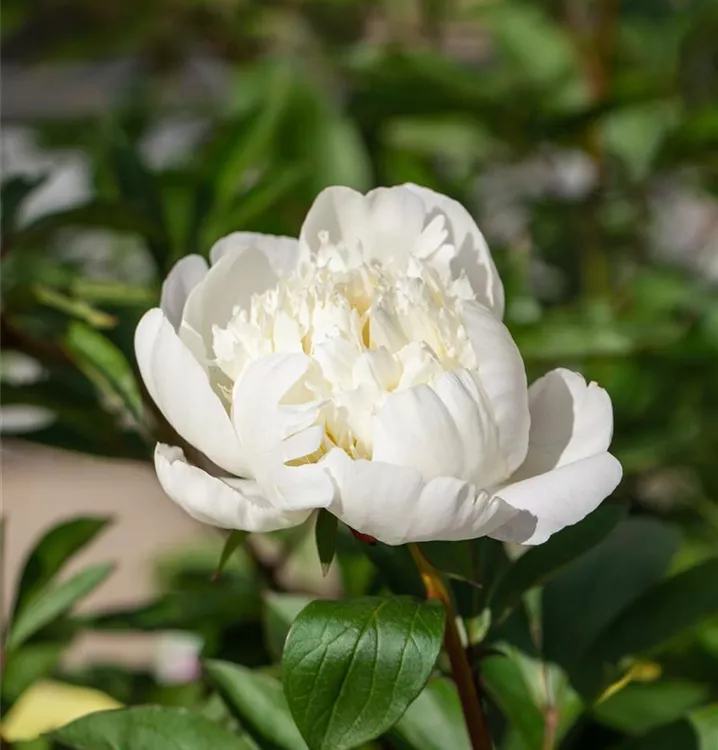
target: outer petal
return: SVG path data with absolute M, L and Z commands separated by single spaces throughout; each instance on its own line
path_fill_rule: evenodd
M 539 544 L 561 528 L 578 522 L 597 507 L 619 484 L 622 472 L 619 462 L 607 452 L 612 435 L 613 417 L 609 395 L 595 383 L 587 384 L 581 375 L 559 368 L 536 381 L 530 388 L 531 425 L 529 449 L 525 460 L 505 487 L 498 489 L 495 493 L 517 508 L 529 513 L 537 519 L 534 530 L 521 525 L 519 517 L 493 535 L 497 538 L 531 544 Z
M 161 296 L 160 306 L 174 328 L 178 328 L 181 322 L 186 301 L 190 293 L 202 280 L 206 276 L 208 268 L 206 260 L 198 255 L 187 255 L 177 262 L 170 271 L 163 284 Z
M 499 320 L 503 317 L 504 305 L 504 293 L 502 284 L 486 242 L 470 214 L 459 202 L 426 188 L 411 184 L 404 186 L 418 195 L 423 202 L 429 216 L 429 221 L 437 215 L 443 214 L 449 234 L 448 241 L 455 246 L 457 254 L 451 264 L 454 277 L 464 270 L 479 301 L 486 305 Z
M 155 466 L 160 483 L 167 494 L 191 516 L 201 522 L 228 529 L 238 529 L 253 532 L 268 532 L 300 524 L 310 515 L 310 511 L 283 511 L 275 509 L 262 495 L 256 482 L 236 479 L 225 480 L 214 477 L 187 462 L 181 449 L 159 443 L 155 450 Z
M 503 478 L 508 477 L 524 460 L 528 447 L 530 419 L 526 373 L 521 355 L 507 328 L 484 307 L 476 302 L 466 302 L 464 306 L 464 321 L 469 339 L 476 355 L 479 384 L 489 403 L 498 434 L 499 452 L 503 459 Z
M 173 327 L 159 308 L 154 308 L 144 315 L 135 331 L 135 350 L 141 374 L 150 395 L 168 421 L 181 436 L 216 464 L 227 471 L 239 475 L 246 475 L 247 470 L 241 446 L 227 413 L 220 401 L 212 390 L 205 371 L 180 340 Z
M 621 464 L 610 454 L 606 452 L 574 462 L 540 475 L 514 483 L 496 491 L 494 497 L 499 497 L 516 509 L 525 511 L 535 518 L 535 525 L 527 524 L 525 515 L 517 516 L 516 520 L 496 530 L 491 536 L 501 540 L 533 545 L 543 543 L 554 533 L 567 526 L 577 523 L 596 508 L 617 487 L 622 475 Z
M 327 507 L 333 499 L 334 489 L 330 476 L 319 465 L 307 463 L 306 457 L 316 452 L 321 446 L 325 433 L 320 417 L 321 402 L 317 402 L 311 392 L 304 387 L 311 374 L 312 362 L 305 354 L 271 354 L 253 362 L 234 386 L 232 416 L 235 427 L 245 449 L 249 468 L 265 494 L 276 507 L 293 510 Z
M 423 384 L 390 395 L 374 420 L 373 433 L 373 460 L 413 468 L 426 480 L 438 477 L 454 477 L 483 487 L 495 484 L 507 476 L 502 468 L 503 458 L 498 452 L 498 435 L 488 403 L 470 373 L 464 369 L 445 373 L 439 378 L 434 388 Z
M 554 468 L 607 451 L 611 441 L 613 429 L 613 412 L 610 398 L 606 391 L 593 382 L 588 384 L 580 374 L 560 368 L 548 373 L 533 383 L 529 390 L 529 403 L 531 422 L 528 453 L 523 464 L 512 478 L 514 481 L 546 472 Z
M 271 266 L 277 275 L 283 275 L 291 272 L 298 264 L 300 257 L 299 243 L 295 238 L 248 232 L 234 232 L 217 241 L 210 250 L 210 260 L 213 265 L 229 254 L 241 253 L 250 248 L 255 248 L 265 254 Z
M 414 541 L 445 540 L 449 541 L 473 538 L 489 534 L 518 513 L 499 498 L 492 498 L 486 493 L 477 493 L 473 485 L 453 478 L 440 477 L 424 482 L 419 472 L 413 469 L 374 461 L 352 460 L 342 451 L 335 449 L 319 464 L 327 467 L 337 486 L 337 496 L 328 509 L 353 529 L 372 536 L 385 543 L 394 545 Z

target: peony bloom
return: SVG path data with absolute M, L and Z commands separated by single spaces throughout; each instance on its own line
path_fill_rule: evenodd
M 229 234 L 210 250 L 211 267 L 199 256 L 184 257 L 164 282 L 161 306 L 146 313 L 136 330 L 136 354 L 150 396 L 181 438 L 207 458 L 202 468 L 189 462 L 180 446 L 156 445 L 155 468 L 164 490 L 195 519 L 224 528 L 266 532 L 302 523 L 314 510 L 324 507 L 353 529 L 389 544 L 430 540 L 458 540 L 484 536 L 533 545 L 589 514 L 619 484 L 622 467 L 608 451 L 612 433 L 612 405 L 606 391 L 569 370 L 555 369 L 528 387 L 522 358 L 502 320 L 504 291 L 485 241 L 467 211 L 459 203 L 426 189 L 410 185 L 375 190 L 364 196 L 341 186 L 321 192 L 306 218 L 299 239 L 244 233 Z

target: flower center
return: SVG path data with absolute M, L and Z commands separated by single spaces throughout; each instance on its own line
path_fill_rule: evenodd
M 236 309 L 225 328 L 213 328 L 213 348 L 217 365 L 231 381 L 236 382 L 251 362 L 269 354 L 295 352 L 307 354 L 315 364 L 304 386 L 322 405 L 325 438 L 321 454 L 337 445 L 354 458 L 372 458 L 372 419 L 391 393 L 421 384 L 431 384 L 445 371 L 460 368 L 474 369 L 477 362 L 462 322 L 461 303 L 466 296 L 463 279 L 445 284 L 423 261 L 412 259 L 404 273 L 367 263 L 342 272 L 308 264 L 280 279 L 276 287 L 252 298 L 249 309 Z

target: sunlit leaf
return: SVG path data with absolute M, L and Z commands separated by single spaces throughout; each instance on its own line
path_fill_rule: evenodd
M 342 601 L 316 601 L 303 610 L 292 626 L 284 649 L 283 668 L 284 689 L 295 721 L 311 750 L 347 750 L 375 737 L 393 725 L 426 684 L 441 647 L 445 616 L 444 606 L 436 602 L 421 602 L 406 597 L 388 598 L 367 598 Z

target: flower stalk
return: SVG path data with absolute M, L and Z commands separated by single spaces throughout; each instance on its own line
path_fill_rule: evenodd
M 416 543 L 410 543 L 409 548 L 425 587 L 428 598 L 437 598 L 444 604 L 446 611 L 446 625 L 444 639 L 444 645 L 450 661 L 453 676 L 458 692 L 471 744 L 472 750 L 492 750 L 492 743 L 483 709 L 472 671 L 456 623 L 457 615 L 450 595 L 439 573 L 423 555 Z

